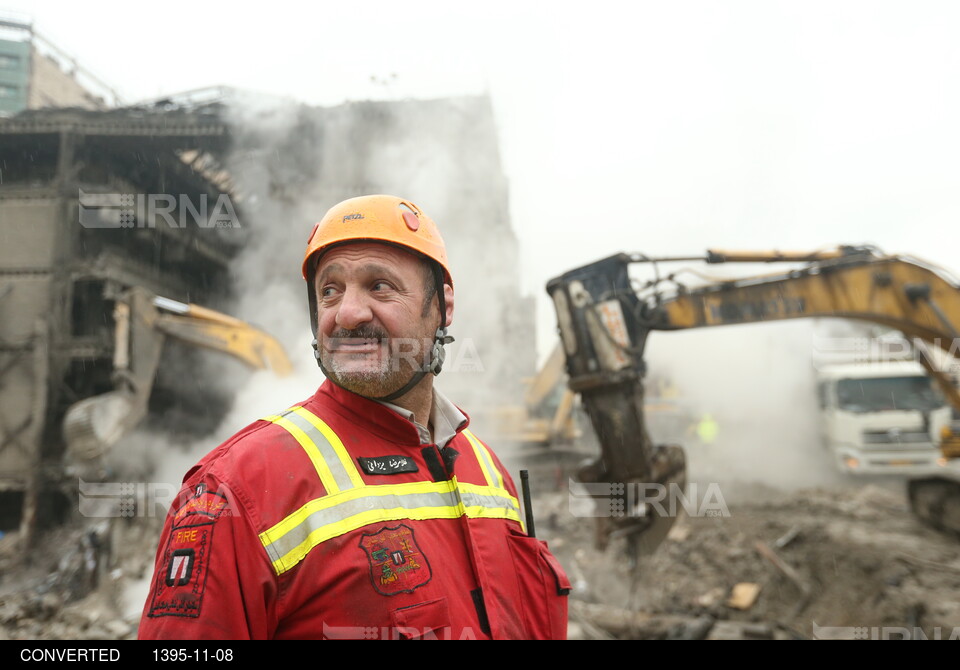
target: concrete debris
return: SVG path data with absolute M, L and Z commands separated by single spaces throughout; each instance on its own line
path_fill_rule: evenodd
M 800 527 L 795 525 L 790 528 L 790 530 L 779 538 L 773 543 L 773 547 L 777 549 L 783 548 L 795 540 L 800 535 Z
M 685 541 L 690 536 L 690 528 L 689 526 L 678 521 L 668 532 L 666 538 L 671 541 L 680 543 Z
M 692 620 L 685 622 L 668 633 L 668 639 L 687 640 L 695 640 L 706 639 L 713 629 L 716 622 L 711 616 L 703 616 Z
M 604 605 L 583 603 L 574 599 L 571 603 L 571 617 L 582 624 L 585 620 L 593 627 L 605 631 L 609 637 L 635 637 L 665 639 L 669 633 L 688 623 L 689 619 L 683 616 L 666 614 L 655 614 L 639 611 L 632 611 Z
M 693 601 L 695 606 L 705 609 L 710 609 L 724 598 L 725 594 L 724 588 L 716 587 L 697 597 Z
M 759 624 L 730 621 L 721 621 L 712 627 L 706 639 L 713 640 L 728 640 L 763 639 L 767 640 L 776 639 L 789 639 L 789 636 L 778 632 L 775 626 L 765 623 Z
M 593 625 L 620 639 L 676 638 L 683 639 L 807 639 L 828 636 L 848 627 L 882 635 L 884 630 L 908 631 L 913 637 L 960 634 L 960 566 L 957 541 L 925 526 L 911 515 L 900 486 L 851 483 L 833 488 L 786 492 L 725 483 L 725 490 L 738 490 L 737 501 L 729 503 L 729 517 L 690 516 L 673 527 L 690 529 L 682 541 L 667 541 L 655 553 L 631 566 L 625 542 L 613 542 L 603 553 L 593 547 L 594 519 L 562 516 L 556 533 L 565 539 L 557 558 L 590 588 L 586 593 L 574 588 L 570 605 L 585 600 L 600 610 L 577 610 Z M 741 609 L 726 604 L 733 584 L 752 583 L 761 589 L 752 604 Z M 577 634 L 583 635 L 582 621 L 571 616 Z M 714 622 L 705 635 L 708 620 Z
M 143 554 L 153 555 L 158 528 L 150 530 L 148 541 L 145 532 L 136 529 L 125 520 L 102 520 L 86 527 L 59 528 L 42 537 L 38 546 L 31 550 L 31 560 L 16 560 L 15 579 L 5 579 L 0 585 L 0 621 L 3 639 L 22 640 L 70 639 L 75 640 L 118 640 L 135 638 L 139 612 L 133 617 L 123 615 L 122 598 L 128 574 L 137 577 L 131 568 L 124 570 L 117 562 L 127 565 L 144 565 Z M 118 532 L 121 540 L 138 539 L 137 543 L 123 543 L 131 555 L 114 556 L 113 543 Z
M 865 495 L 854 490 L 804 491 L 730 503 L 730 517 L 687 517 L 673 527 L 685 529 L 683 539 L 665 542 L 656 553 L 632 565 L 624 543 L 612 543 L 604 553 L 594 549 L 594 519 L 562 513 L 568 503 L 564 490 L 540 495 L 534 507 L 555 518 L 554 524 L 538 524 L 538 536 L 549 543 L 571 579 L 569 636 L 574 639 L 801 639 L 836 636 L 855 629 L 882 636 L 884 629 L 919 636 L 947 638 L 960 624 L 960 567 L 957 542 L 921 525 L 897 501 L 896 495 L 878 488 Z M 103 640 L 134 639 L 153 564 L 162 518 L 114 519 L 108 528 L 87 527 L 51 534 L 36 551 L 29 567 L 5 574 L 0 584 L 0 638 Z M 732 587 L 746 583 L 754 585 L 742 608 L 727 606 Z M 809 598 L 798 612 L 804 584 Z

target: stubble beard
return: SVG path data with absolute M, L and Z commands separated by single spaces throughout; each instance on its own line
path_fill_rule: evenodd
M 336 331 L 328 338 L 324 338 L 321 353 L 323 365 L 331 379 L 340 386 L 359 395 L 372 398 L 384 397 L 402 388 L 423 365 L 428 346 L 423 338 L 389 338 L 383 329 L 363 327 L 351 331 L 343 330 Z M 376 340 L 378 347 L 377 353 L 359 353 L 355 354 L 337 349 L 339 341 Z

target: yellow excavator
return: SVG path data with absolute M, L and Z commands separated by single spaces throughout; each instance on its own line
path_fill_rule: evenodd
M 679 445 L 654 445 L 648 433 L 644 410 L 645 343 L 650 332 L 817 317 L 832 317 L 870 322 L 901 331 L 917 350 L 917 358 L 956 411 L 960 411 L 960 396 L 950 371 L 956 367 L 960 335 L 960 283 L 943 269 L 910 256 L 887 255 L 870 246 L 847 246 L 810 253 L 709 251 L 703 256 L 653 258 L 642 254 L 618 254 L 569 271 L 546 284 L 555 308 L 570 390 L 579 393 L 600 444 L 600 457 L 579 471 L 577 479 L 585 484 L 684 486 L 686 479 L 686 455 Z M 946 425 L 938 438 L 945 466 L 908 479 L 908 494 L 913 511 L 926 522 L 943 531 L 960 535 L 960 436 Z M 621 509 L 615 514 L 598 515 L 598 543 L 603 547 L 612 536 L 625 536 L 632 551 L 642 554 L 655 550 L 676 518 L 642 498 L 631 502 L 638 509 Z M 699 261 L 708 264 L 733 263 L 790 263 L 792 268 L 776 273 L 727 279 L 709 279 L 691 287 L 680 281 L 681 271 L 665 273 L 663 267 Z M 638 281 L 629 270 L 642 263 L 654 268 L 653 278 Z
M 221 352 L 238 359 L 253 369 L 269 369 L 279 376 L 288 376 L 293 369 L 281 344 L 271 336 L 244 321 L 198 305 L 184 303 L 154 295 L 141 288 L 131 288 L 117 299 L 114 308 L 113 390 L 81 400 L 68 408 L 63 421 L 63 432 L 69 457 L 75 461 L 89 461 L 100 456 L 144 418 L 166 337 L 171 337 L 189 344 Z

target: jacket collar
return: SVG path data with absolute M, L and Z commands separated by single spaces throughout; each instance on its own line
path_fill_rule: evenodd
M 328 410 L 332 409 L 348 421 L 363 427 L 378 437 L 394 442 L 402 446 L 419 447 L 421 443 L 419 432 L 414 423 L 391 409 L 384 404 L 353 393 L 329 381 L 325 380 L 314 395 L 304 405 L 313 412 L 322 408 Z M 448 404 L 458 411 L 463 418 L 455 428 L 455 433 L 459 434 L 469 423 L 469 417 L 444 398 Z

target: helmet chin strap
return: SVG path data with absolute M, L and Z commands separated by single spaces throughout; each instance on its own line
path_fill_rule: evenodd
M 437 290 L 440 315 L 440 325 L 436 330 L 430 354 L 429 364 L 416 371 L 404 386 L 388 395 L 377 397 L 364 396 L 376 401 L 389 402 L 406 394 L 420 382 L 427 373 L 439 374 L 442 368 L 445 357 L 445 351 L 444 346 L 453 342 L 454 338 L 448 335 L 445 324 L 445 297 L 443 289 L 443 277 L 439 264 L 433 263 L 433 271 L 434 279 Z M 319 367 L 326 377 L 343 389 L 356 393 L 338 383 L 322 364 L 317 337 L 312 342 L 315 358 Z

